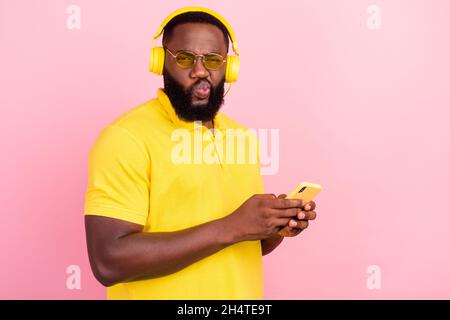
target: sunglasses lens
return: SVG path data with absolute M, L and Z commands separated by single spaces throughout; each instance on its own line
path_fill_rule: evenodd
M 195 60 L 195 56 L 192 54 L 185 52 L 180 52 L 182 53 L 178 53 L 176 57 L 176 61 L 178 65 L 184 68 L 188 68 L 193 66 Z
M 219 69 L 222 65 L 224 61 L 224 59 L 221 55 L 215 54 L 208 54 L 204 56 L 203 61 L 205 67 L 210 70 L 215 70 Z M 175 58 L 178 65 L 183 68 L 191 68 L 194 64 L 196 59 L 195 55 L 189 52 L 181 52 L 177 53 Z
M 220 68 L 222 65 L 224 60 L 222 56 L 218 55 L 206 55 L 204 59 L 204 63 L 205 67 L 212 70 L 216 70 Z

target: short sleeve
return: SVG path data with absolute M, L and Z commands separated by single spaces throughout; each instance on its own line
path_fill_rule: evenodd
M 85 215 L 96 215 L 114 218 L 138 224 L 145 225 L 149 214 L 150 168 L 151 164 L 149 156 L 144 147 L 127 129 L 109 124 L 100 134 L 89 153 L 88 162 L 88 184 L 85 199 L 84 211 Z

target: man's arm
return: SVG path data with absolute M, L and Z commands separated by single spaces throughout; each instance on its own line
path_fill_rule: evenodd
M 235 240 L 227 228 L 224 220 L 216 220 L 188 229 L 174 232 L 142 233 L 143 226 L 111 218 L 92 215 L 86 215 L 85 222 L 89 257 L 93 272 L 98 281 L 105 286 L 110 286 L 120 282 L 125 282 L 158 277 L 173 273 L 232 244 Z
M 277 199 L 270 195 L 255 195 L 250 198 L 231 214 L 223 218 L 215 220 L 190 228 L 173 232 L 142 232 L 144 226 L 111 218 L 92 215 L 86 215 L 85 219 L 86 233 L 89 257 L 93 272 L 98 281 L 107 287 L 118 283 L 159 277 L 176 272 L 232 244 L 243 241 L 252 241 L 270 238 L 293 217 L 295 217 L 302 202 L 298 200 Z
M 274 249 L 280 245 L 284 238 L 284 237 L 277 233 L 275 234 L 269 238 L 261 240 L 262 252 L 262 254 L 263 256 L 268 254 L 274 250 Z

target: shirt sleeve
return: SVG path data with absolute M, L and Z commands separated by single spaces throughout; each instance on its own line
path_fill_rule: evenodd
M 84 215 L 96 215 L 114 218 L 142 225 L 146 224 L 149 212 L 150 170 L 151 165 L 150 158 L 144 147 L 127 129 L 113 125 L 109 125 L 100 134 L 89 153 L 88 162 L 88 184 L 85 198 Z

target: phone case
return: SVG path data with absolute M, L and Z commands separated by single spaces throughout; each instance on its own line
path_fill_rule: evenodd
M 286 198 L 293 199 L 301 199 L 305 201 L 306 202 L 312 201 L 316 195 L 320 192 L 322 188 L 320 185 L 308 182 L 302 182 L 290 193 L 288 194 Z
M 292 191 L 288 194 L 286 198 L 291 199 L 300 199 L 304 200 L 305 203 L 312 201 L 316 195 L 320 192 L 322 188 L 321 185 L 316 184 L 308 182 L 302 182 Z M 283 236 L 285 237 L 289 237 L 294 236 L 288 231 L 288 227 L 285 227 L 279 231 L 278 230 L 278 234 Z

